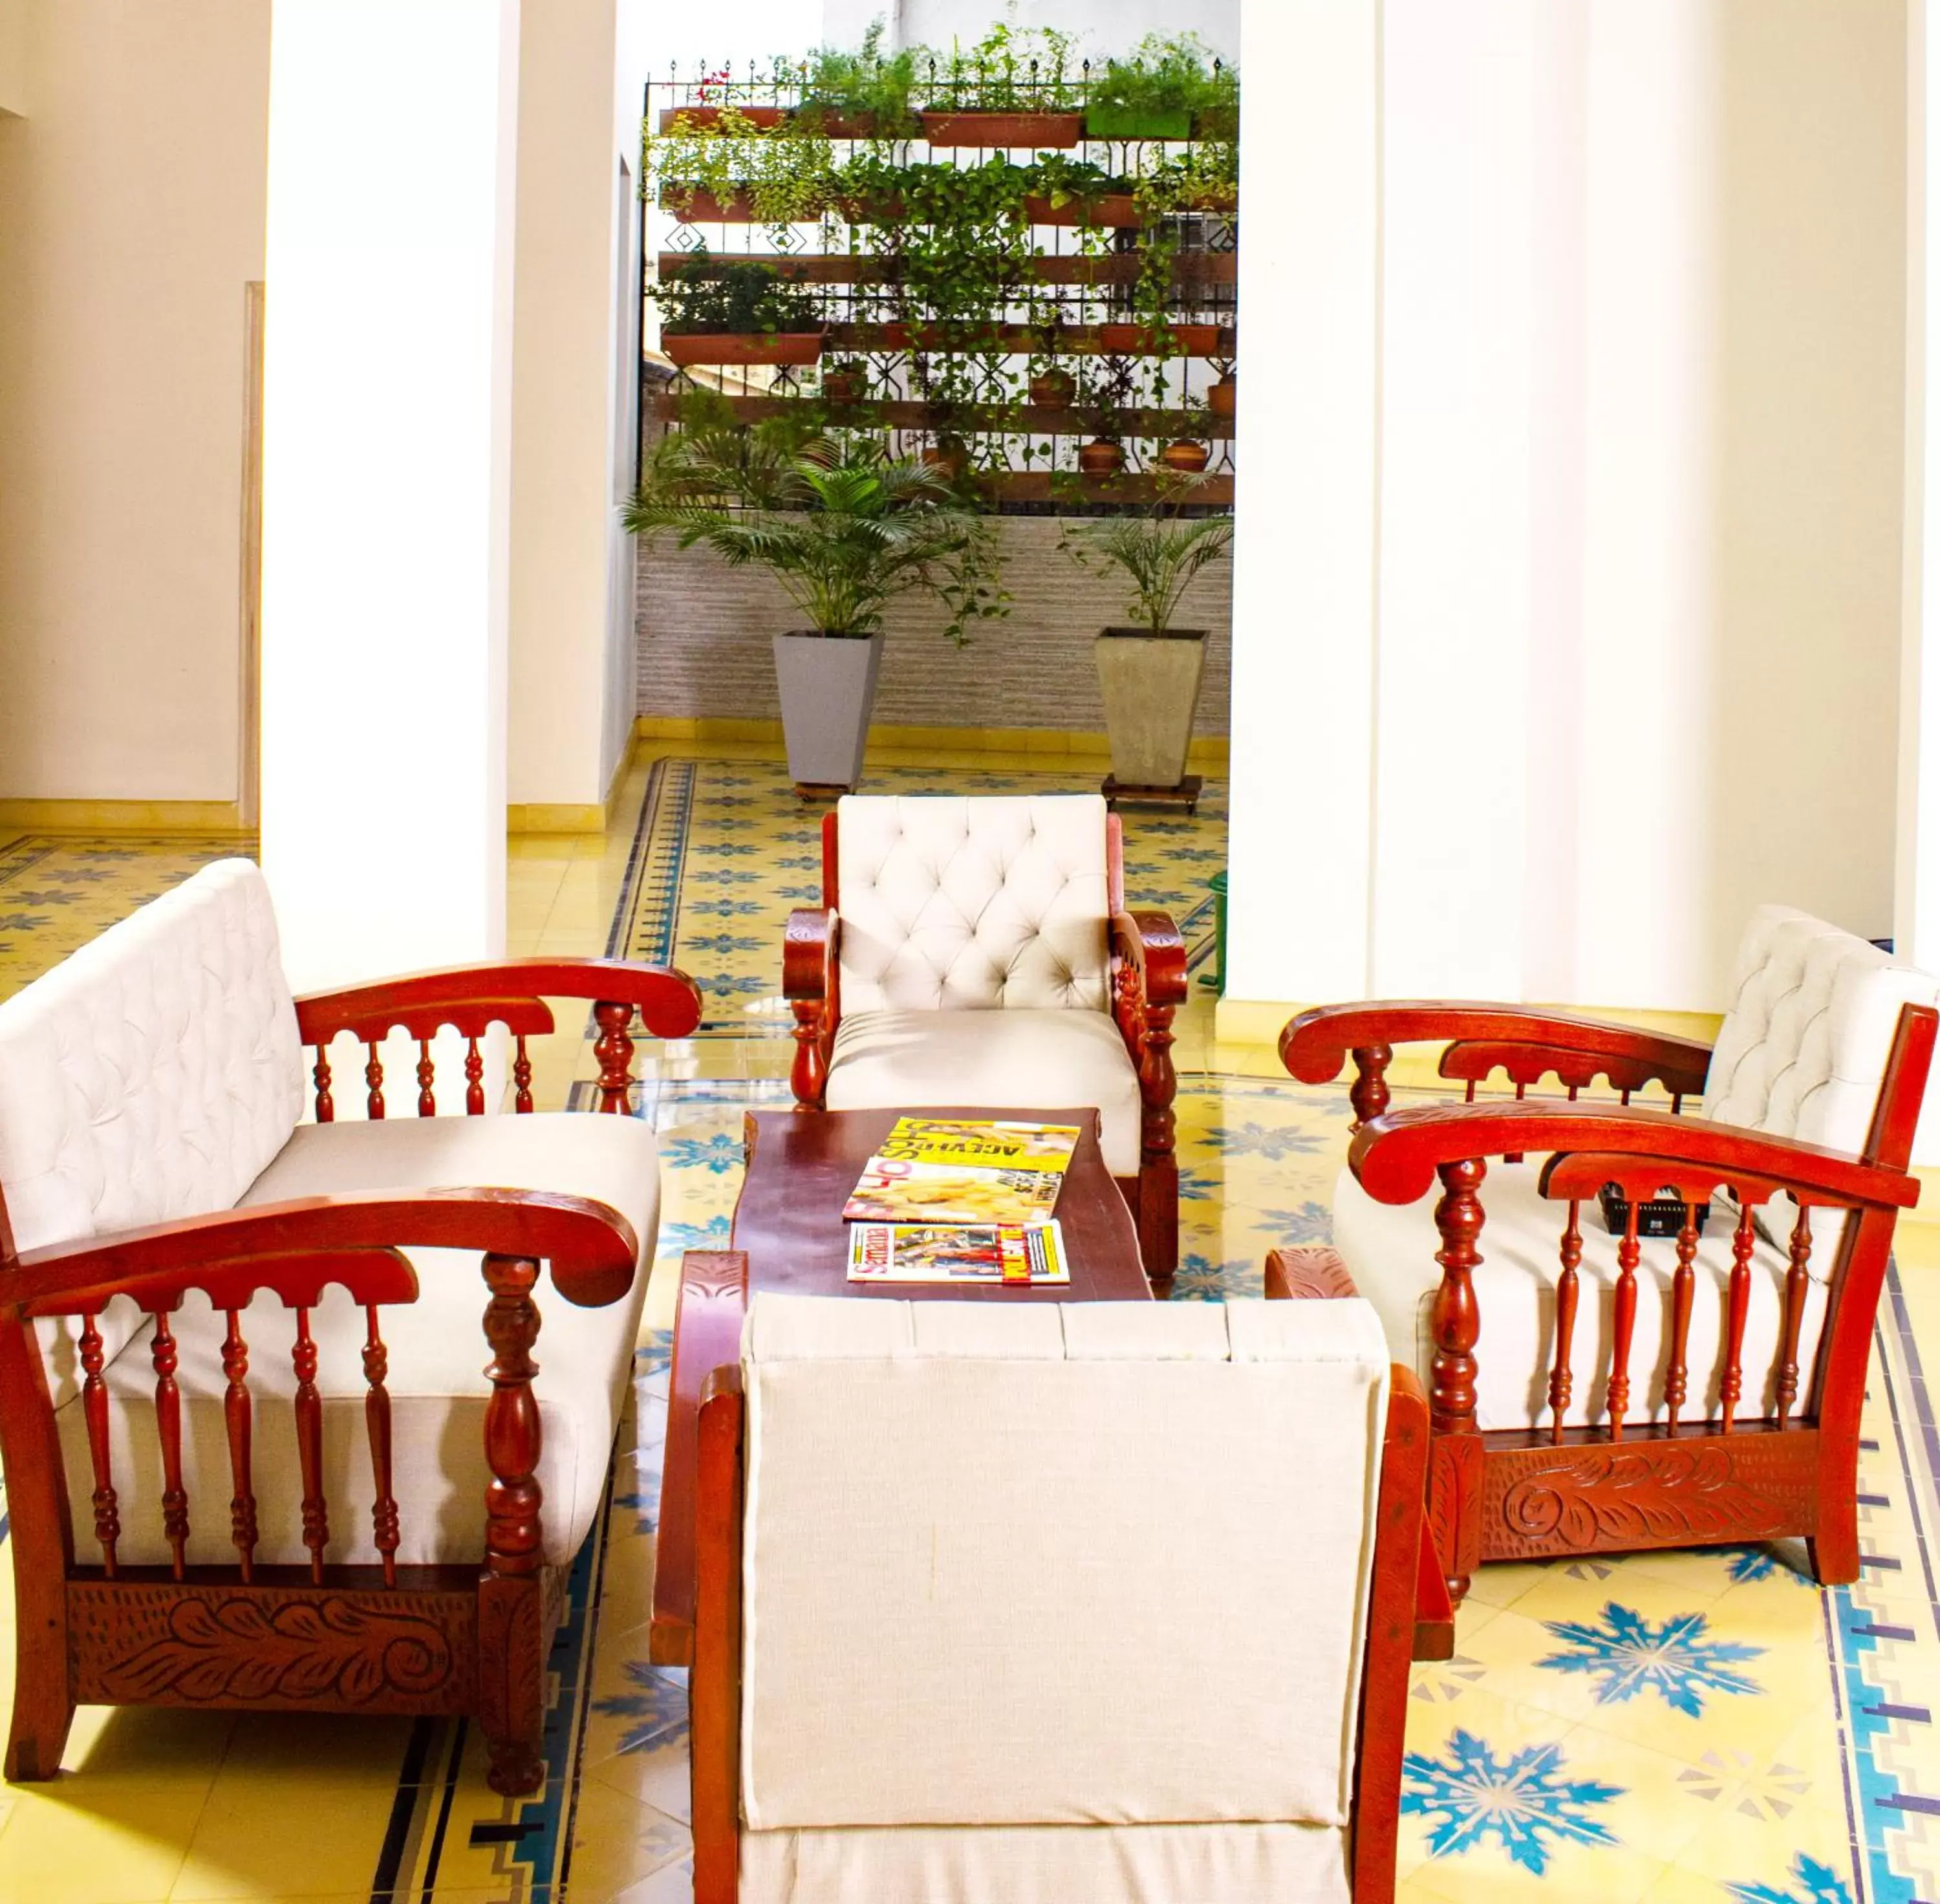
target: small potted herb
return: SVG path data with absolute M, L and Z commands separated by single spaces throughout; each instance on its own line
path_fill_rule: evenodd
M 696 398 L 683 404 L 681 429 L 669 432 L 650 453 L 624 524 L 633 534 L 672 533 L 682 549 L 703 543 L 732 568 L 756 565 L 770 572 L 808 627 L 772 637 L 790 774 L 799 787 L 853 787 L 859 780 L 883 648 L 884 611 L 899 597 L 919 593 L 944 606 L 947 636 L 962 645 L 972 621 L 1005 615 L 1008 598 L 998 584 L 999 554 L 993 519 L 975 508 L 935 471 L 911 459 L 892 459 L 871 438 L 807 435 L 788 419 L 744 429 L 718 398 Z
M 827 402 L 846 404 L 864 401 L 868 394 L 869 377 L 868 365 L 860 359 L 843 359 L 824 365 L 821 374 L 820 394 Z
M 1180 513 L 1203 478 L 1162 478 L 1151 506 L 1140 514 L 1067 523 L 1059 547 L 1084 569 L 1110 575 L 1124 586 L 1133 625 L 1107 627 L 1094 642 L 1115 778 L 1121 789 L 1173 789 L 1182 785 L 1204 667 L 1205 629 L 1180 629 L 1172 625 L 1188 583 L 1230 548 L 1234 524 L 1227 514 L 1185 518 Z
M 947 103 L 932 102 L 920 114 L 924 136 L 932 145 L 1066 150 L 1078 145 L 1084 130 L 1078 90 L 1066 76 L 1073 37 L 1048 28 L 1019 29 L 999 21 L 968 51 L 956 47 L 937 87 Z
M 724 264 L 698 254 L 650 288 L 649 294 L 662 309 L 662 349 L 676 365 L 716 364 L 804 365 L 816 362 L 822 346 L 824 328 L 819 310 L 805 288 L 761 262 Z
M 801 105 L 795 116 L 800 127 L 830 139 L 904 139 L 916 136 L 920 127 L 911 103 L 916 82 L 917 50 L 909 47 L 891 55 L 882 51 L 884 22 L 879 17 L 871 23 L 858 51 L 850 52 L 825 47 L 810 56 L 803 76 Z
M 1128 56 L 1110 59 L 1090 81 L 1085 111 L 1086 136 L 1103 140 L 1184 140 L 1192 136 L 1200 115 L 1218 116 L 1237 94 L 1237 76 L 1219 65 L 1195 34 L 1170 37 L 1149 34 Z

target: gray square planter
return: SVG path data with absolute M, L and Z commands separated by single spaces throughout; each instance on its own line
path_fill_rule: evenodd
M 774 660 L 782 714 L 789 775 L 797 784 L 853 789 L 859 783 L 884 641 L 881 634 L 860 640 L 795 633 L 773 636 Z
M 1141 629 L 1111 628 L 1097 638 L 1094 646 L 1115 780 L 1127 787 L 1174 788 L 1183 782 L 1205 663 L 1206 635 L 1203 630 L 1175 630 L 1161 637 Z

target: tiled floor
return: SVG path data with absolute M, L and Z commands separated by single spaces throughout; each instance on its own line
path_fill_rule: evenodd
M 496 1799 L 480 1777 L 476 1731 L 461 1726 L 84 1712 L 59 1782 L 0 1791 L 0 1902 L 283 1898 L 420 1904 L 657 1904 L 688 1898 L 685 1688 L 645 1661 L 673 1270 L 682 1249 L 724 1237 L 739 1179 L 738 1125 L 746 1105 L 784 1100 L 789 1046 L 775 996 L 779 918 L 814 893 L 815 827 L 761 749 L 715 748 L 635 770 L 625 823 L 605 839 L 514 840 L 511 881 L 513 952 L 672 956 L 701 981 L 709 1002 L 706 1035 L 649 1054 L 642 1107 L 662 1132 L 666 1198 L 647 1322 L 606 1524 L 581 1558 L 558 1648 L 548 1788 L 531 1802 Z M 1524 1895 L 1789 1904 L 1940 1899 L 1940 1756 L 1931 1735 L 1940 1692 L 1940 1619 L 1929 1558 L 1940 1531 L 1940 1448 L 1920 1357 L 1940 1358 L 1935 1230 L 1907 1225 L 1876 1356 L 1863 1460 L 1865 1576 L 1858 1587 L 1823 1595 L 1792 1570 L 1795 1555 L 1743 1549 L 1482 1571 L 1460 1625 L 1457 1658 L 1417 1671 L 1403 1821 L 1404 1898 L 1503 1901 Z M 1346 1124 L 1341 1094 L 1292 1086 L 1267 1052 L 1219 1048 L 1206 995 L 1180 1027 L 1184 1298 L 1255 1292 L 1269 1246 L 1324 1237 Z M 0 996 L 223 847 L 192 843 L 0 841 Z M 1220 789 L 1201 816 L 1130 819 L 1127 877 L 1136 898 L 1191 914 L 1225 855 Z M 872 762 L 877 786 L 953 791 L 1085 783 L 1032 757 Z M 539 1056 L 541 1101 L 565 1102 L 592 1073 L 578 1025 Z M 1188 929 L 1206 969 L 1204 911 Z

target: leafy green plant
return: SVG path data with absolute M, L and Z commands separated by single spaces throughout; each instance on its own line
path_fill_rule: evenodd
M 1129 117 L 1219 112 L 1237 99 L 1237 71 L 1218 65 L 1203 41 L 1194 33 L 1172 36 L 1148 35 L 1128 56 L 1110 58 L 1090 78 L 1086 104 Z
M 1152 505 L 1138 514 L 1066 523 L 1058 546 L 1081 567 L 1093 572 L 1113 575 L 1126 589 L 1127 610 L 1135 624 L 1158 636 L 1169 632 L 1185 588 L 1196 575 L 1229 549 L 1234 535 L 1234 520 L 1227 514 L 1185 518 L 1179 513 L 1205 478 L 1176 474 L 1159 481 Z
M 685 427 L 663 438 L 648 458 L 641 486 L 624 517 L 634 534 L 672 533 L 682 549 L 703 543 L 730 566 L 767 569 L 817 633 L 859 639 L 879 632 L 889 603 L 919 590 L 940 600 L 949 615 L 944 633 L 961 646 L 972 622 L 1007 615 L 1008 597 L 999 585 L 999 553 L 993 520 L 967 503 L 940 472 L 914 460 L 888 457 L 876 440 L 858 435 L 804 435 L 786 420 L 743 429 L 725 407 L 693 405 L 685 412 Z
M 853 52 L 825 47 L 810 56 L 802 75 L 801 105 L 795 125 L 811 132 L 820 130 L 831 117 L 870 121 L 874 138 L 895 139 L 914 136 L 919 129 L 913 101 L 917 82 L 918 51 L 911 47 L 887 55 L 881 49 L 885 23 L 880 17 L 871 23 L 860 47 Z
M 956 111 L 1015 112 L 1073 111 L 1081 104 L 1078 87 L 1070 70 L 1075 36 L 1048 27 L 1019 28 L 1008 20 L 994 23 L 981 40 L 967 49 L 956 41 L 947 62 L 941 63 L 930 102 L 934 108 Z
M 704 253 L 697 255 L 649 288 L 648 294 L 662 309 L 663 331 L 670 334 L 769 334 L 807 332 L 821 329 L 822 319 L 814 300 L 801 285 L 784 279 L 770 265 L 752 261 L 723 264 L 710 260 Z
M 788 124 L 770 131 L 758 127 L 740 110 L 727 105 L 710 125 L 697 125 L 680 114 L 671 133 L 646 135 L 642 150 L 643 191 L 679 213 L 690 210 L 697 194 L 705 193 L 724 203 L 743 193 L 750 199 L 756 222 L 773 230 L 818 218 L 839 197 L 842 183 L 830 140 L 811 129 Z

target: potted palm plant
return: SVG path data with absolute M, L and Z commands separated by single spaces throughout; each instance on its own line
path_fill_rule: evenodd
M 941 603 L 949 615 L 944 633 L 961 645 L 972 622 L 1006 614 L 1008 597 L 998 585 L 998 548 L 992 520 L 972 507 L 940 473 L 913 459 L 888 457 L 877 440 L 860 435 L 807 435 L 785 420 L 743 430 L 724 406 L 690 404 L 680 429 L 664 437 L 649 456 L 625 524 L 635 534 L 672 532 L 682 548 L 703 543 L 731 566 L 761 566 L 773 575 L 809 626 L 773 638 L 790 775 L 799 789 L 853 787 L 859 780 L 883 643 L 883 611 L 897 597 L 920 590 Z
M 1184 516 L 1182 513 L 1202 478 L 1178 474 L 1161 479 L 1152 505 L 1139 514 L 1067 523 L 1059 546 L 1083 569 L 1109 575 L 1124 586 L 1133 625 L 1107 627 L 1094 643 L 1115 786 L 1121 792 L 1170 792 L 1186 786 L 1186 764 L 1203 672 L 1206 630 L 1176 628 L 1172 624 L 1188 583 L 1229 549 L 1234 529 L 1229 515 Z

